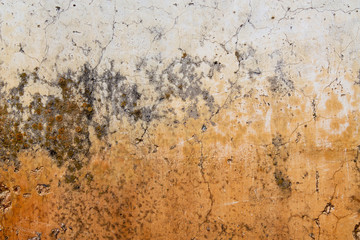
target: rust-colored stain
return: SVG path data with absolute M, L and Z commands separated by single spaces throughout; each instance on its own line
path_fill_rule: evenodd
M 141 6 L 137 3 L 105 3 L 101 1 L 79 2 L 71 1 L 66 5 L 32 5 L 36 10 L 51 8 L 41 14 L 50 18 L 39 22 L 32 19 L 35 12 L 26 12 L 26 18 L 31 26 L 25 24 L 26 38 L 34 40 L 32 31 L 39 34 L 37 46 L 20 43 L 24 33 L 22 28 L 12 29 L 10 22 L 18 24 L 17 5 L 6 4 L 8 10 L 0 10 L 0 42 L 1 46 L 0 69 L 0 239 L 67 239 L 233 239 L 360 239 L 360 79 L 358 23 L 359 14 L 354 0 L 347 6 L 329 1 L 324 5 L 286 2 L 268 4 L 257 1 L 215 4 L 209 2 L 166 3 Z M 19 37 L 13 47 L 9 42 L 11 33 Z
M 283 97 L 276 91 L 272 97 L 250 97 L 234 99 L 232 103 L 215 111 L 210 120 L 203 117 L 208 109 L 198 110 L 197 117 L 188 118 L 182 124 L 172 125 L 170 119 L 146 119 L 143 115 L 143 108 L 124 110 L 123 101 L 118 101 L 119 109 L 130 120 L 116 123 L 117 132 L 110 134 L 109 123 L 100 124 L 98 109 L 105 105 L 94 105 L 93 86 L 82 85 L 83 74 L 76 80 L 61 77 L 56 84 L 61 90 L 62 98 L 35 95 L 28 105 L 20 104 L 21 89 L 31 77 L 23 73 L 18 87 L 11 90 L 12 98 L 1 106 L 2 135 L 1 142 L 1 234 L 4 239 L 25 239 L 36 237 L 43 239 L 181 239 L 186 236 L 192 239 L 252 239 L 256 238 L 287 239 L 297 235 L 325 239 L 358 234 L 359 194 L 359 148 L 354 144 L 359 137 L 358 127 L 358 112 L 349 113 L 346 117 L 347 128 L 340 134 L 327 133 L 321 125 L 322 114 L 334 115 L 343 109 L 337 95 L 331 94 L 319 116 L 312 118 L 311 105 L 301 105 L 301 96 L 294 92 Z M 240 122 L 234 115 L 254 114 L 260 110 L 264 113 L 272 111 L 273 116 L 268 124 L 265 116 L 253 118 L 252 122 Z M 319 144 L 319 138 L 327 138 L 333 144 L 327 147 Z M 343 124 L 342 118 L 330 118 L 331 126 Z M 141 95 L 133 88 L 137 97 L 128 97 L 128 101 L 139 101 Z M 133 125 L 140 121 L 147 127 L 137 130 L 141 125 Z M 270 83 L 269 90 L 274 92 L 274 84 Z M 271 125 L 271 131 L 267 130 L 266 124 Z M 240 104 L 245 108 L 239 109 Z

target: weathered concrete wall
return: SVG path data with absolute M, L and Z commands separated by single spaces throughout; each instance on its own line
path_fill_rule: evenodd
M 253 0 L 245 1 L 159 1 L 155 0 L 85 1 L 0 1 L 0 239 L 360 239 L 360 128 L 360 2 L 356 0 L 270 1 Z

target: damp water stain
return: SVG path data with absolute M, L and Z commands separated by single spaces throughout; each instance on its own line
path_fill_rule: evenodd
M 258 1 L 215 4 L 208 2 L 183 4 L 166 2 L 140 3 L 99 2 L 60 4 L 16 3 L 5 3 L 0 10 L 0 43 L 2 54 L 0 63 L 0 239 L 317 239 L 360 239 L 359 214 L 360 140 L 359 121 L 360 93 L 357 39 L 353 33 L 357 26 L 358 11 L 355 3 L 329 3 L 325 6 L 286 2 L 268 3 Z

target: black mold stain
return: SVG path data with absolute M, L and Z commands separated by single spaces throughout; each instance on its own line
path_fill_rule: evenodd
M 39 80 L 36 72 L 19 74 L 20 81 L 17 87 L 12 88 L 7 95 L 3 91 L 5 82 L 0 82 L 0 93 L 2 98 L 0 102 L 0 162 L 6 165 L 13 165 L 17 168 L 21 167 L 16 155 L 23 150 L 41 148 L 47 151 L 59 167 L 66 164 L 70 173 L 80 170 L 88 158 L 91 145 L 89 128 L 93 127 L 98 138 L 102 139 L 107 135 L 111 115 L 119 119 L 125 115 L 136 121 L 150 122 L 154 117 L 154 106 L 140 107 L 138 103 L 142 95 L 138 90 L 138 86 L 134 84 L 130 85 L 119 72 L 113 73 L 109 71 L 100 76 L 92 69 L 85 65 L 79 73 L 68 72 L 61 75 L 57 81 L 52 83 L 44 82 L 51 88 L 60 89 L 61 97 L 51 94 L 47 95 L 33 94 L 26 92 L 27 87 Z M 32 98 L 29 104 L 24 104 L 24 96 Z M 104 108 L 105 115 L 101 113 Z
M 275 71 L 276 75 L 272 77 L 268 77 L 267 80 L 270 84 L 270 91 L 274 93 L 281 94 L 285 95 L 286 94 L 295 90 L 295 86 L 293 81 L 286 76 L 282 69 L 283 63 L 283 61 L 279 61 L 276 66 Z
M 287 142 L 284 142 L 284 140 L 282 136 L 280 135 L 276 135 L 272 140 L 272 148 L 270 153 L 269 154 L 273 161 L 273 165 L 276 166 L 277 166 L 279 162 L 282 164 L 289 158 L 289 153 L 287 147 Z
M 202 84 L 205 73 L 199 70 L 202 63 L 210 67 L 211 75 L 216 71 L 220 71 L 222 66 L 219 62 L 210 62 L 186 55 L 176 59 L 160 72 L 148 72 L 148 80 L 154 89 L 153 93 L 149 95 L 148 90 L 129 80 L 119 72 L 115 72 L 111 69 L 100 75 L 86 64 L 77 72 L 67 72 L 59 75 L 57 80 L 45 81 L 38 76 L 36 68 L 34 72 L 23 72 L 18 75 L 19 84 L 6 93 L 4 92 L 5 82 L 0 82 L 0 148 L 0 163 L 4 166 L 14 165 L 17 171 L 21 165 L 17 156 L 21 151 L 42 149 L 47 151 L 58 167 L 65 166 L 67 170 L 64 182 L 77 185 L 79 181 L 78 173 L 89 160 L 91 144 L 90 133 L 93 128 L 95 132 L 95 136 L 106 141 L 106 137 L 109 133 L 110 119 L 114 117 L 120 121 L 124 116 L 134 122 L 142 121 L 148 123 L 166 113 L 175 114 L 171 110 L 162 112 L 157 111 L 157 106 L 163 101 L 169 101 L 173 98 L 178 98 L 190 103 L 186 110 L 188 117 L 198 118 L 197 104 L 201 99 L 212 112 L 216 109 L 213 97 Z M 31 94 L 29 90 L 36 81 L 42 81 L 43 86 L 58 91 L 60 95 L 50 93 L 46 95 L 38 93 Z M 143 102 L 148 102 L 144 107 Z M 24 102 L 30 97 L 30 101 Z
M 214 111 L 215 109 L 213 96 L 211 96 L 207 90 L 203 88 L 202 84 L 202 80 L 206 75 L 202 72 L 198 71 L 201 64 L 206 64 L 213 67 L 216 71 L 220 71 L 219 63 L 213 64 L 187 55 L 180 59 L 176 59 L 163 70 L 159 76 L 154 76 L 152 77 L 159 81 L 153 81 L 154 84 L 156 84 L 156 89 L 161 92 L 163 88 L 165 90 L 167 85 L 171 88 L 167 92 L 172 95 L 176 97 L 180 97 L 184 101 L 189 100 L 193 100 L 196 104 L 198 101 L 198 97 L 202 98 L 207 106 L 208 106 L 210 111 Z
M 294 90 L 294 86 L 292 81 L 291 80 L 287 80 L 284 78 L 276 76 L 272 76 L 274 77 L 268 77 L 267 80 L 270 84 L 270 91 L 274 93 L 286 94 L 287 92 L 292 91 Z
M 49 84 L 49 87 L 60 88 L 62 96 L 33 94 L 26 92 L 26 87 L 38 80 L 37 74 L 20 73 L 20 82 L 17 87 L 12 88 L 9 95 L 3 97 L 0 103 L 0 162 L 7 165 L 14 165 L 16 170 L 21 166 L 17 156 L 22 150 L 31 149 L 35 150 L 39 148 L 46 150 L 59 167 L 66 164 L 70 172 L 80 170 L 88 157 L 91 144 L 89 137 L 89 127 L 93 126 L 97 123 L 92 120 L 94 113 L 94 107 L 93 86 L 89 84 L 92 80 L 85 69 L 83 73 L 78 80 L 73 80 L 67 77 L 60 77 L 56 83 Z M 32 100 L 27 104 L 24 103 L 24 95 L 30 96 Z
M 275 180 L 277 185 L 282 189 L 290 189 L 291 187 L 291 182 L 288 178 L 288 177 L 283 174 L 282 171 L 276 170 L 274 174 Z
M 107 71 L 101 76 L 94 70 L 90 69 L 86 64 L 83 69 L 83 73 L 79 78 L 83 91 L 83 95 L 88 96 L 87 101 L 97 109 L 97 114 L 100 122 L 96 125 L 100 125 L 100 132 L 97 136 L 104 136 L 108 134 L 107 129 L 110 123 L 110 117 L 113 116 L 120 121 L 123 116 L 130 117 L 134 122 L 141 121 L 149 122 L 156 117 L 154 113 L 155 108 L 155 103 L 149 106 L 140 106 L 140 101 L 143 95 L 138 89 L 139 85 L 129 82 L 126 77 L 117 72 Z M 102 110 L 105 114 L 100 114 Z
M 292 184 L 288 177 L 286 175 L 286 163 L 290 155 L 287 146 L 287 142 L 285 142 L 283 138 L 280 134 L 275 136 L 272 140 L 271 149 L 270 148 L 270 153 L 268 154 L 271 158 L 275 167 L 274 177 L 275 179 L 276 184 L 282 189 L 292 190 L 291 189 L 291 184 Z
M 210 113 L 214 113 L 219 107 L 215 102 L 214 98 L 204 86 L 203 82 L 205 78 L 212 78 L 215 72 L 220 72 L 224 66 L 219 61 L 214 61 L 212 62 L 205 59 L 201 59 L 197 57 L 193 57 L 189 54 L 183 52 L 182 56 L 174 59 L 167 65 L 165 65 L 162 71 L 153 68 L 147 67 L 143 60 L 138 69 L 144 71 L 146 75 L 147 86 L 153 89 L 153 94 L 151 95 L 145 92 L 140 92 L 142 99 L 147 100 L 151 102 L 147 107 L 137 108 L 128 111 L 135 121 L 140 120 L 147 122 L 160 118 L 167 114 L 177 114 L 171 110 L 173 109 L 164 110 L 164 111 L 157 110 L 158 106 L 174 99 L 181 99 L 186 106 L 182 110 L 187 113 L 186 117 L 193 118 L 198 118 L 199 114 L 197 110 L 197 106 L 201 101 L 207 106 Z M 133 101 L 131 97 L 129 102 L 128 99 L 123 99 L 120 105 L 126 111 L 129 105 L 131 108 Z M 202 69 L 204 66 L 210 69 L 205 73 Z

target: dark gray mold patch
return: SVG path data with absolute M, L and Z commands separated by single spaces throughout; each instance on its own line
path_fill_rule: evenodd
M 286 75 L 283 71 L 282 66 L 283 66 L 283 62 L 281 61 L 279 61 L 276 66 L 275 71 L 276 75 L 272 77 L 268 77 L 267 80 L 270 84 L 270 91 L 274 93 L 282 94 L 286 94 L 295 90 L 294 82 L 290 79 Z
M 40 148 L 48 152 L 49 156 L 60 166 L 67 166 L 65 182 L 76 185 L 79 179 L 77 173 L 88 161 L 91 147 L 90 134 L 90 128 L 94 128 L 96 137 L 105 140 L 109 133 L 110 119 L 114 117 L 119 120 L 125 117 L 134 122 L 142 121 L 147 124 L 165 114 L 176 114 L 171 108 L 160 112 L 157 108 L 163 101 L 169 101 L 173 98 L 179 98 L 186 102 L 187 117 L 194 118 L 199 118 L 198 105 L 201 99 L 212 113 L 217 109 L 214 99 L 203 86 L 205 75 L 199 68 L 204 64 L 210 67 L 210 75 L 221 70 L 222 65 L 218 62 L 213 63 L 186 55 L 186 56 L 174 60 L 162 71 L 147 71 L 148 81 L 153 91 L 146 90 L 132 80 L 111 69 L 100 75 L 96 70 L 86 65 L 77 72 L 68 71 L 59 75 L 58 79 L 50 81 L 41 80 L 37 74 L 37 69 L 33 72 L 23 72 L 19 74 L 19 84 L 6 93 L 2 90 L 7 83 L 0 81 L 0 147 L 0 162 L 4 166 L 13 165 L 17 171 L 21 165 L 17 156 L 19 152 L 29 149 L 36 150 Z M 51 92 L 47 95 L 33 94 L 26 92 L 29 87 L 37 81 L 42 81 L 43 86 L 52 89 L 57 89 L 61 96 L 56 95 Z M 25 103 L 24 97 L 31 97 L 30 103 Z M 39 186 L 39 191 L 45 189 Z
M 282 171 L 278 170 L 276 170 L 274 174 L 275 180 L 277 185 L 282 189 L 290 189 L 291 187 L 291 182 L 288 177 L 284 175 Z

